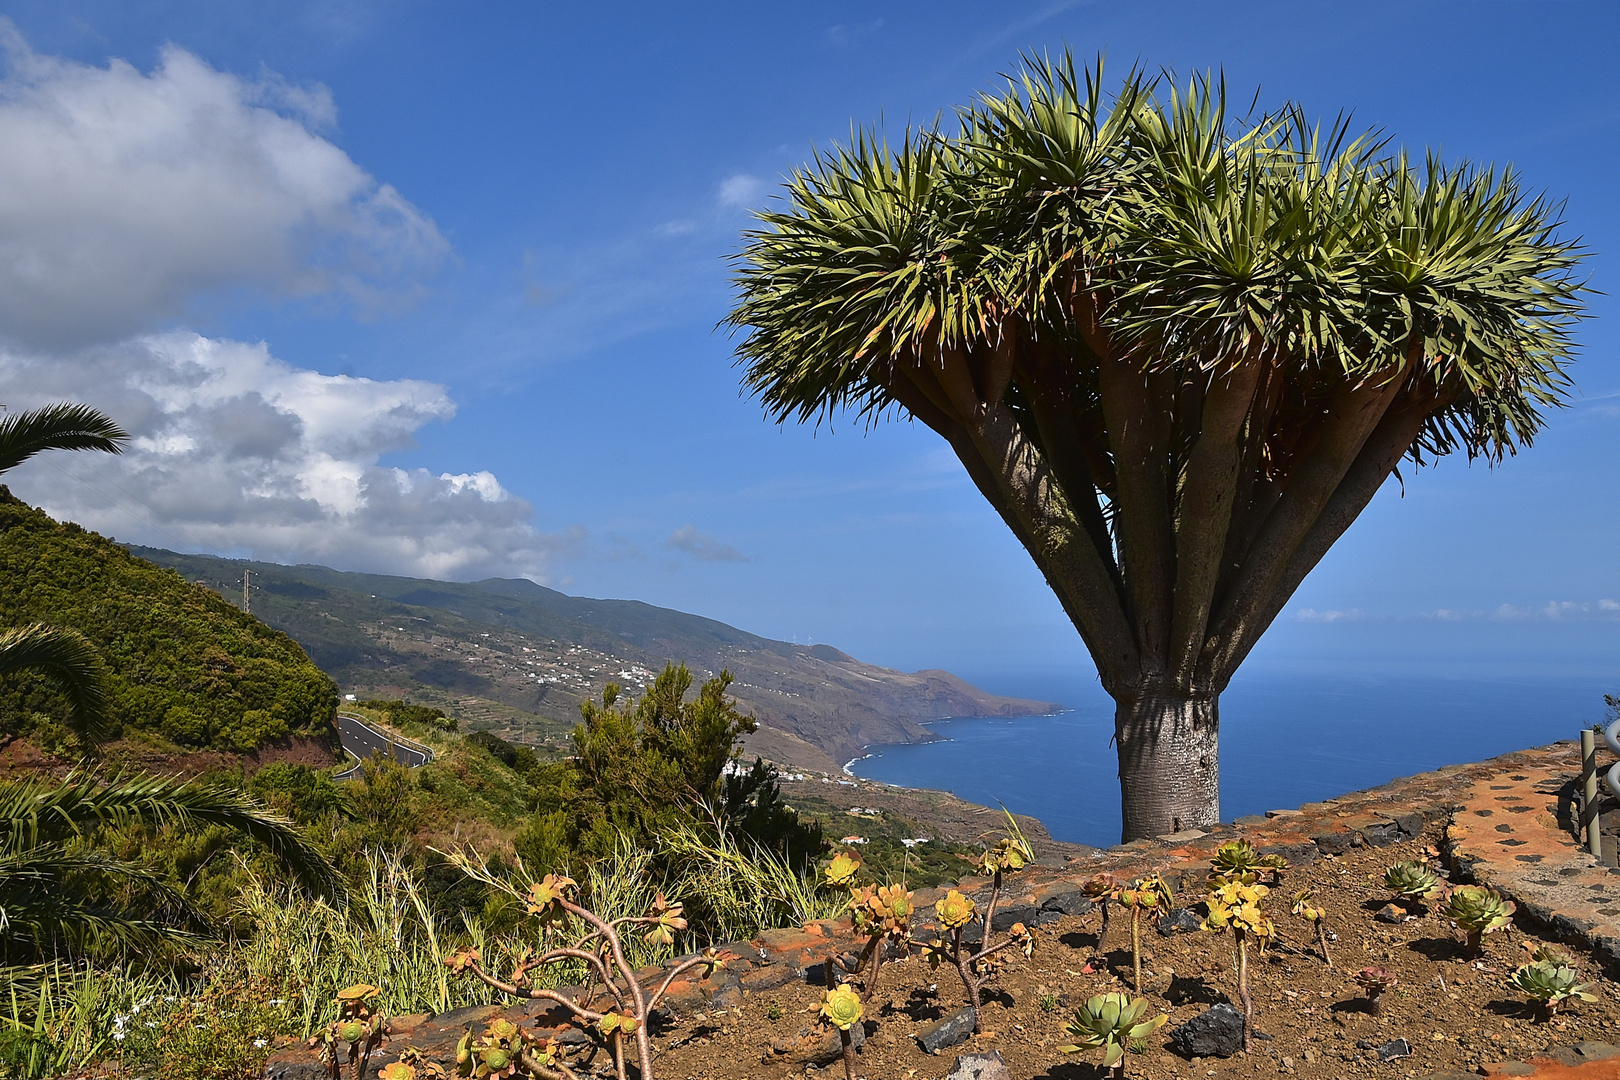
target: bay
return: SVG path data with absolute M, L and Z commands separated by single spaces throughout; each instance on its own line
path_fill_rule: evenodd
M 1606 718 L 1602 694 L 1620 689 L 1611 678 L 1447 678 L 1416 675 L 1263 673 L 1237 678 L 1221 699 L 1221 790 L 1223 819 L 1295 806 L 1378 785 L 1398 777 L 1578 736 L 1579 730 Z M 1051 716 L 1020 718 L 955 718 L 928 725 L 941 742 L 875 747 L 849 767 L 858 776 L 900 786 L 947 790 L 969 801 L 1039 817 L 1056 839 L 1101 846 L 1118 843 L 1121 820 L 1111 701 L 1094 685 L 1050 697 L 1076 706 Z

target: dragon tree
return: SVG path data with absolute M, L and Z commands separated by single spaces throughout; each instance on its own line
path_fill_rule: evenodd
M 896 414 L 922 422 L 947 441 L 980 491 L 1027 549 L 1081 635 L 1114 702 L 1125 840 L 1167 833 L 1218 821 L 1218 696 L 1300 584 L 1392 475 L 1457 452 L 1493 463 L 1529 444 L 1567 392 L 1573 328 L 1581 314 L 1580 245 L 1558 235 L 1562 205 L 1526 190 L 1514 170 L 1409 157 L 1374 131 L 1357 136 L 1344 121 L 1315 125 L 1293 104 L 1265 114 L 1229 109 L 1224 80 L 1130 74 L 1106 95 L 1100 67 L 1032 58 L 1003 88 L 958 111 L 954 124 L 909 130 L 897 144 L 868 129 L 798 170 L 737 255 L 737 302 L 730 315 L 746 384 L 776 421 L 816 421 L 842 410 L 870 423 Z

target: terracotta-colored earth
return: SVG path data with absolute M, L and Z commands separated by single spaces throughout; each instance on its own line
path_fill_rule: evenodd
M 1437 829 L 1414 841 L 1330 857 L 1289 873 L 1274 895 L 1273 916 L 1284 941 L 1251 967 L 1257 1029 L 1269 1036 L 1253 1052 L 1225 1059 L 1183 1059 L 1170 1050 L 1166 1034 L 1216 1001 L 1237 1001 L 1229 940 L 1206 933 L 1144 934 L 1146 997 L 1171 1018 L 1142 1053 L 1127 1058 L 1128 1075 L 1147 1078 L 1413 1076 L 1445 1070 L 1477 1075 L 1481 1064 L 1524 1059 L 1543 1051 L 1581 1043 L 1620 1042 L 1620 987 L 1586 969 L 1599 1001 L 1568 1006 L 1550 1021 L 1506 985 L 1504 977 L 1525 959 L 1524 943 L 1545 939 L 1524 932 L 1488 934 L 1481 957 L 1468 956 L 1457 933 L 1430 911 L 1395 926 L 1372 918 L 1390 899 L 1374 881 L 1391 862 L 1424 858 L 1441 840 Z M 984 1034 L 934 1057 L 921 1052 L 914 1035 L 926 1024 L 966 1003 L 954 974 L 914 958 L 884 966 L 869 1037 L 858 1056 L 858 1075 L 875 1080 L 930 1080 L 946 1075 L 958 1053 L 999 1050 L 1015 1078 L 1078 1079 L 1106 1075 L 1085 1057 L 1057 1053 L 1070 1005 L 1089 995 L 1130 988 L 1129 923 L 1116 913 L 1106 938 L 1098 944 L 1099 916 L 1070 917 L 1038 930 L 1035 956 L 1011 960 L 983 1006 Z M 746 993 L 733 1009 L 693 1013 L 660 1039 L 659 1080 L 772 1080 L 803 1075 L 805 1066 L 772 1059 L 771 1045 L 811 1026 L 820 990 L 796 984 L 763 993 Z M 1313 946 L 1308 924 L 1285 913 L 1287 893 L 1310 884 L 1330 914 L 1334 968 L 1326 968 Z M 1371 1015 L 1351 973 L 1364 966 L 1380 966 L 1398 975 L 1379 1016 Z M 1620 1078 L 1619 1058 L 1538 1075 Z M 1412 1045 L 1412 1056 L 1385 1064 L 1359 1042 L 1382 1045 L 1402 1036 Z M 839 1077 L 843 1067 L 835 1063 L 824 1073 Z

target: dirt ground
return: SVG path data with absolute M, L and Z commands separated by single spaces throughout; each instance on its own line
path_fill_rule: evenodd
M 1282 940 L 1250 966 L 1259 1039 L 1254 1052 L 1225 1059 L 1184 1059 L 1171 1047 L 1168 1032 L 1217 1001 L 1238 1002 L 1230 937 L 1195 931 L 1166 937 L 1144 927 L 1144 996 L 1171 1019 L 1142 1052 L 1126 1056 L 1127 1075 L 1146 1078 L 1275 1077 L 1334 1079 L 1349 1076 L 1411 1077 L 1443 1068 L 1472 1072 L 1483 1062 L 1522 1059 L 1546 1049 L 1587 1041 L 1620 1043 L 1620 986 L 1602 977 L 1590 957 L 1574 957 L 1597 1003 L 1569 1002 L 1549 1021 L 1505 981 L 1525 958 L 1524 942 L 1550 940 L 1518 927 L 1486 936 L 1482 957 L 1467 955 L 1458 932 L 1430 910 L 1394 926 L 1372 916 L 1390 900 L 1378 881 L 1386 867 L 1401 860 L 1431 858 L 1440 836 L 1435 829 L 1418 839 L 1382 848 L 1362 848 L 1289 871 L 1268 905 Z M 938 1080 L 961 1053 L 999 1049 L 1016 1080 L 1077 1080 L 1103 1075 L 1096 1057 L 1058 1053 L 1073 1005 L 1091 995 L 1127 989 L 1131 983 L 1130 922 L 1117 908 L 1105 939 L 1100 941 L 1097 913 L 1038 928 L 1036 950 L 1029 960 L 1016 953 L 986 993 L 982 1035 L 933 1057 L 922 1052 L 914 1036 L 927 1024 L 966 1005 L 960 983 L 949 968 L 932 969 L 918 956 L 884 965 L 857 1072 L 869 1080 Z M 777 1080 L 806 1071 L 771 1054 L 772 1043 L 815 1027 L 820 988 L 797 983 L 744 997 L 734 1009 L 687 1015 L 659 1037 L 659 1080 Z M 1334 968 L 1323 965 L 1308 924 L 1287 912 L 1290 894 L 1310 884 L 1328 913 Z M 1352 974 L 1366 966 L 1381 966 L 1399 976 L 1377 1017 L 1371 1014 Z M 1413 1054 L 1386 1064 L 1372 1048 L 1402 1036 Z M 836 1061 L 819 1074 L 841 1078 L 843 1065 Z M 1195 904 L 1201 895 L 1183 892 L 1180 903 Z

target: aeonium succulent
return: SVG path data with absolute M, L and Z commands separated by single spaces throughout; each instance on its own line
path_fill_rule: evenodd
M 996 845 L 982 853 L 976 864 L 982 872 L 988 875 L 1021 869 L 1033 858 L 1033 854 L 1025 843 L 1019 838 L 1007 837 L 999 841 Z
M 1381 967 L 1365 967 L 1356 972 L 1354 976 L 1355 981 L 1362 987 L 1369 1004 L 1369 1011 L 1375 1015 L 1382 1014 L 1382 995 L 1391 987 L 1398 983 L 1398 977 L 1393 973 Z
M 1285 858 L 1277 854 L 1261 855 L 1248 840 L 1240 838 L 1226 843 L 1217 848 L 1210 861 L 1212 866 L 1211 877 L 1240 877 L 1246 875 L 1257 875 L 1264 872 L 1271 874 L 1275 881 L 1289 866 Z
M 1516 906 L 1513 902 L 1502 898 L 1495 890 L 1485 886 L 1464 885 L 1453 889 L 1439 911 L 1440 915 L 1453 921 L 1466 935 L 1467 944 L 1477 951 L 1482 947 L 1483 935 L 1510 925 Z
M 660 890 L 645 916 L 655 921 L 644 935 L 644 940 L 651 944 L 666 946 L 673 944 L 675 931 L 687 930 L 688 922 L 683 916 L 683 903 L 672 903 L 668 901 Z
M 1333 968 L 1333 961 L 1329 950 L 1325 925 L 1326 914 L 1323 908 L 1313 903 L 1314 891 L 1311 887 L 1296 892 L 1293 896 L 1290 910 L 1292 914 L 1312 924 L 1324 961 L 1329 968 Z
M 532 883 L 529 888 L 527 896 L 527 913 L 547 917 L 553 917 L 558 913 L 561 901 L 567 899 L 577 891 L 577 883 L 573 878 L 548 872 L 541 881 Z
M 977 910 L 974 901 L 956 889 L 952 889 L 935 904 L 935 914 L 943 928 L 954 931 L 964 927 L 976 918 Z
M 824 869 L 824 884 L 835 887 L 851 887 L 862 865 L 862 857 L 858 852 L 842 851 L 835 855 Z
M 1576 971 L 1570 966 L 1546 960 L 1537 960 L 1517 968 L 1509 981 L 1512 986 L 1542 1004 L 1550 1016 L 1555 1013 L 1562 1002 L 1571 998 L 1586 1002 L 1598 1001 L 1596 996 L 1586 992 L 1590 984 L 1580 983 Z
M 1423 861 L 1401 861 L 1389 867 L 1382 878 L 1383 885 L 1398 900 L 1406 904 L 1413 904 L 1421 900 L 1431 899 L 1443 889 L 1443 882 Z
M 1058 1047 L 1059 1052 L 1072 1053 L 1090 1049 L 1104 1050 L 1103 1067 L 1112 1069 L 1116 1077 L 1124 1076 L 1124 1055 L 1131 1045 L 1146 1038 L 1167 1022 L 1168 1018 L 1164 1013 L 1146 1020 L 1142 1018 L 1149 1010 L 1148 1001 L 1139 998 L 1133 1001 L 1123 993 L 1110 993 L 1091 997 L 1077 1010 L 1074 1021 L 1064 1027 L 1065 1034 L 1076 1039 L 1076 1043 Z
M 864 1011 L 860 996 L 847 984 L 842 984 L 837 987 L 827 990 L 824 994 L 818 1010 L 820 1017 L 833 1026 L 846 1031 L 853 1025 L 861 1020 Z
M 854 1052 L 851 1028 L 861 1021 L 864 1009 L 860 996 L 847 984 L 828 989 L 824 994 L 819 1009 L 820 1018 L 839 1030 L 847 1080 L 855 1080 Z

